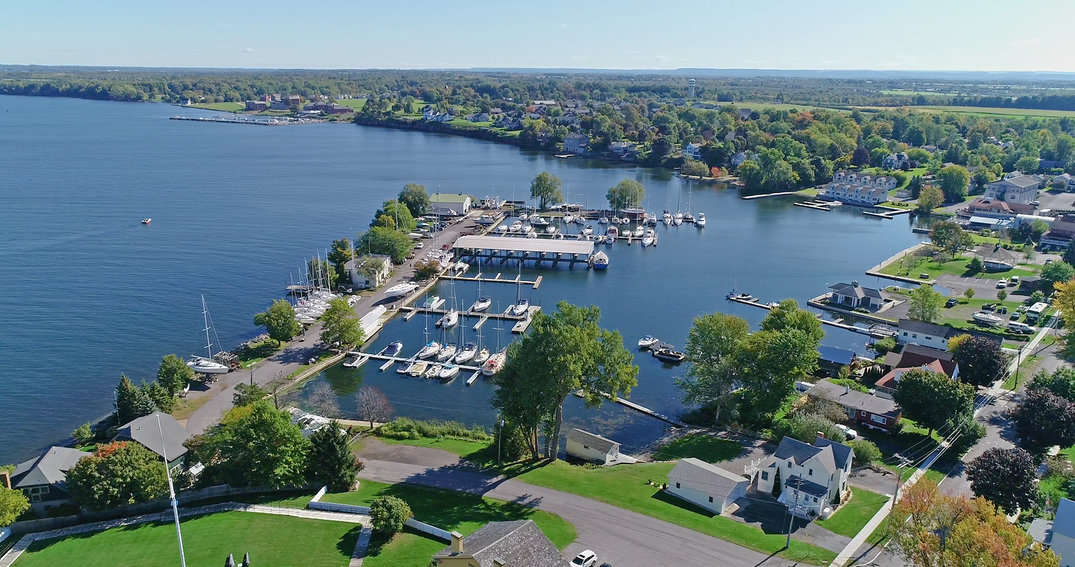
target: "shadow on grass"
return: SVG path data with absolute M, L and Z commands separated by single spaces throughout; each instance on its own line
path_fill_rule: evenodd
M 654 459 L 664 461 L 692 457 L 708 462 L 719 462 L 733 459 L 745 454 L 749 451 L 736 441 L 703 434 L 695 434 L 679 438 L 662 447 L 653 454 Z
M 358 539 L 360 533 L 362 529 L 362 525 L 356 525 L 343 536 L 337 543 L 336 548 L 344 557 L 351 557 Z
M 415 518 L 446 530 L 451 530 L 465 523 L 474 523 L 481 525 L 494 521 L 526 519 L 533 515 L 541 502 L 540 498 L 523 496 L 507 502 L 492 502 L 475 493 L 450 491 L 407 484 L 397 484 L 386 487 L 380 494 L 394 496 L 406 501 L 411 508 Z

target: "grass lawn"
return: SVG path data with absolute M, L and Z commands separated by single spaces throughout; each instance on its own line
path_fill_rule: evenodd
M 366 102 L 366 98 L 360 99 L 348 99 L 336 100 L 335 103 L 341 106 L 346 106 L 351 108 L 356 111 L 360 111 L 364 106 Z
M 810 197 L 815 197 L 819 194 L 819 190 L 815 188 L 808 188 L 797 191 L 797 194 Z
M 1038 355 L 1032 355 L 1028 356 L 1024 356 L 1019 366 L 1019 370 L 1006 378 L 1003 383 L 1002 387 L 1008 390 L 1015 390 L 1017 377 L 1020 384 L 1024 384 L 1031 379 L 1038 366 L 1042 361 L 1042 357 Z
M 386 437 L 378 437 L 379 440 L 387 444 L 405 445 L 434 448 L 444 450 L 460 456 L 466 457 L 470 455 L 482 453 L 488 449 L 490 443 L 482 441 L 467 440 L 447 437 L 435 438 L 429 438 L 425 437 L 417 439 L 394 439 Z
M 521 481 L 583 496 L 673 523 L 765 553 L 778 553 L 786 559 L 817 564 L 828 564 L 836 556 L 833 552 L 793 539 L 790 549 L 784 550 L 785 536 L 779 533 L 767 534 L 757 528 L 695 508 L 676 498 L 666 495 L 656 487 L 648 485 L 646 481 L 665 482 L 674 464 L 670 462 L 596 467 L 575 466 L 558 460 L 544 466 L 534 468 L 517 476 Z
M 182 398 L 178 399 L 171 414 L 176 420 L 183 420 L 187 419 L 210 399 L 210 395 L 202 395 L 195 398 Z
M 238 112 L 245 109 L 245 103 L 239 102 L 219 102 L 215 103 L 203 103 L 191 104 L 190 107 L 212 110 L 232 112 Z
M 742 445 L 735 441 L 702 434 L 692 434 L 677 439 L 663 446 L 652 455 L 655 460 L 666 461 L 691 457 L 697 458 L 707 462 L 713 463 L 732 459 L 738 456 L 743 450 Z
M 909 277 L 918 277 L 922 274 L 928 274 L 930 279 L 935 279 L 939 276 L 945 274 L 962 277 L 998 280 L 1015 276 L 1026 277 L 1040 274 L 1041 267 L 1022 263 L 1010 270 L 1002 272 L 971 272 L 967 269 L 971 258 L 962 256 L 943 262 L 927 256 L 905 255 L 882 268 L 881 273 Z
M 864 489 L 852 487 L 852 498 L 832 516 L 826 520 L 817 520 L 816 523 L 830 531 L 850 537 L 854 537 L 882 506 L 889 499 L 885 496 Z
M 368 505 L 379 496 L 390 495 L 403 499 L 410 505 L 416 519 L 449 531 L 458 531 L 466 536 L 489 522 L 520 519 L 532 519 L 558 548 L 562 549 L 576 539 L 575 527 L 556 515 L 520 504 L 489 499 L 470 494 L 402 484 L 390 485 L 363 480 L 358 491 L 325 494 L 324 501 L 358 505 Z M 448 543 L 409 531 L 393 535 L 388 539 L 375 535 L 364 563 L 365 567 L 427 567 L 432 555 L 447 546 Z
M 191 565 L 221 565 L 230 552 L 238 560 L 248 551 L 254 564 L 275 565 L 347 565 L 360 529 L 357 524 L 296 518 L 244 512 L 225 512 L 183 520 L 182 527 L 187 562 Z M 57 565 L 78 565 L 82 567 L 112 567 L 118 565 L 136 565 L 140 567 L 172 567 L 178 563 L 174 525 L 170 522 L 115 528 L 101 532 L 35 543 L 17 562 L 18 567 L 53 567 Z

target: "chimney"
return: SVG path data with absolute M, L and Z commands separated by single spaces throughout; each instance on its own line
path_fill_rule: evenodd
M 5 470 L 6 471 L 0 471 L 0 485 L 8 489 L 12 489 L 11 481 L 9 472 Z
M 845 383 L 845 394 L 849 394 L 849 384 Z
M 451 549 L 453 553 L 463 553 L 463 538 L 462 534 L 456 531 L 450 533 L 451 539 Z

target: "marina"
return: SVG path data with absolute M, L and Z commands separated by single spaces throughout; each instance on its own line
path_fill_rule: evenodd
M 494 277 L 486 277 L 480 272 L 474 276 L 465 276 L 446 274 L 439 277 L 442 279 L 472 282 L 493 283 L 498 283 L 530 286 L 534 289 L 538 289 L 544 276 L 540 275 L 533 280 L 522 280 L 520 275 L 515 278 L 503 278 L 501 273 L 497 273 Z
M 861 327 L 846 323 L 841 319 L 831 320 L 825 319 L 818 314 L 818 319 L 822 324 L 879 339 L 890 337 L 895 335 L 895 328 L 888 325 L 877 324 L 870 327 Z M 775 306 L 771 303 L 766 303 L 749 296 L 745 297 L 729 294 L 727 298 L 730 301 L 767 310 L 770 310 Z

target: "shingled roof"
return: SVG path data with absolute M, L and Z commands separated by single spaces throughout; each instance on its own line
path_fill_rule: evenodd
M 18 489 L 44 485 L 63 485 L 66 480 L 66 472 L 75 466 L 79 460 L 92 454 L 67 447 L 53 446 L 37 457 L 24 462 L 17 465 L 12 475 L 12 487 Z
M 454 551 L 450 545 L 433 556 L 434 561 L 451 558 L 472 558 L 475 563 L 481 567 L 493 567 L 499 564 L 509 567 L 566 567 L 567 563 L 561 556 L 559 552 L 531 519 L 502 522 L 491 522 L 463 539 L 461 552 Z
M 619 443 L 593 433 L 577 428 L 573 428 L 568 432 L 567 439 L 576 441 L 583 444 L 589 448 L 606 453 L 615 447 L 618 452 Z
M 164 457 L 166 451 L 169 462 L 173 461 L 186 454 L 187 449 L 183 444 L 190 436 L 187 430 L 170 415 L 160 412 L 156 412 L 131 421 L 123 425 L 117 430 L 116 439 L 135 441 L 160 456 Z M 158 428 L 157 421 L 158 415 L 160 419 L 160 428 Z M 164 438 L 162 443 L 162 432 Z

